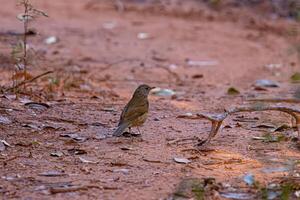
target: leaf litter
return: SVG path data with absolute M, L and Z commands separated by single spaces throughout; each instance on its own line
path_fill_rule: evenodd
M 187 164 L 192 162 L 191 161 L 185 158 L 173 157 L 175 158 L 173 158 L 175 162 L 183 164 Z
M 70 138 L 78 142 L 83 142 L 87 140 L 87 138 L 85 137 L 80 136 L 76 133 L 63 133 L 59 135 L 62 137 L 69 138 Z
M 62 66 L 58 67 L 58 71 L 62 71 L 62 74 L 67 66 L 74 65 L 81 66 L 76 62 L 85 62 L 84 66 L 86 72 L 84 75 L 89 76 L 92 80 L 91 83 L 93 84 L 86 84 L 86 81 L 78 83 L 70 83 L 69 91 L 62 85 L 60 87 L 64 89 L 61 89 L 58 86 L 56 90 L 53 90 L 55 94 L 48 93 L 49 97 L 60 103 L 70 103 L 68 101 L 75 101 L 73 102 L 75 105 L 79 103 L 77 101 L 88 101 L 87 96 L 97 96 L 98 98 L 93 100 L 96 100 L 103 105 L 103 107 L 114 107 L 115 110 L 102 111 L 96 106 L 91 107 L 93 111 L 91 112 L 89 105 L 84 107 L 84 110 L 81 110 L 78 112 L 71 106 L 65 106 L 63 110 L 58 110 L 52 107 L 47 112 L 44 112 L 36 117 L 38 121 L 43 121 L 45 118 L 38 118 L 45 115 L 65 119 L 61 121 L 61 126 L 65 129 L 59 131 L 72 132 L 69 130 L 76 130 L 73 133 L 79 134 L 76 136 L 65 136 L 72 139 L 72 141 L 76 141 L 72 144 L 62 144 L 61 141 L 55 139 L 57 129 L 50 126 L 47 133 L 39 134 L 40 132 L 29 132 L 16 123 L 16 128 L 14 123 L 13 126 L 1 126 L 4 130 L 3 133 L 5 138 L 13 142 L 15 138 L 13 134 L 16 133 L 22 133 L 22 134 L 18 134 L 18 137 L 28 137 L 30 141 L 33 141 L 32 137 L 37 138 L 37 141 L 41 141 L 41 144 L 46 143 L 44 142 L 50 140 L 54 148 L 52 149 L 64 149 L 65 148 L 70 150 L 67 150 L 69 155 L 83 155 L 88 153 L 84 149 L 87 148 L 89 154 L 93 155 L 95 153 L 107 156 L 108 160 L 110 160 L 119 156 L 125 161 L 122 162 L 112 162 L 114 166 L 122 165 L 123 162 L 124 166 L 133 165 L 134 167 L 129 169 L 132 174 L 137 174 L 135 178 L 138 181 L 141 181 L 141 176 L 143 179 L 150 178 L 157 173 L 159 176 L 152 180 L 150 180 L 150 186 L 156 187 L 157 185 L 161 185 L 159 195 L 165 195 L 170 193 L 170 188 L 168 189 L 159 177 L 161 174 L 163 178 L 167 178 L 170 183 L 171 184 L 177 183 L 183 177 L 196 174 L 200 176 L 210 174 L 209 170 L 203 171 L 204 169 L 201 169 L 203 160 L 207 161 L 220 158 L 214 154 L 220 153 L 224 148 L 232 150 L 234 153 L 253 158 L 254 161 L 257 157 L 263 157 L 255 154 L 256 152 L 240 151 L 239 148 L 234 148 L 240 145 L 246 148 L 247 143 L 249 140 L 245 137 L 244 131 L 238 132 L 238 134 L 230 134 L 235 131 L 235 126 L 223 135 L 215 138 L 210 147 L 214 148 L 220 148 L 221 150 L 208 153 L 205 155 L 199 155 L 190 165 L 176 165 L 174 162 L 170 162 L 167 168 L 159 168 L 164 163 L 144 162 L 139 157 L 134 154 L 137 150 L 139 154 L 142 155 L 146 149 L 150 154 L 160 155 L 173 155 L 182 149 L 180 142 L 176 142 L 176 146 L 168 146 L 166 148 L 164 137 L 165 135 L 172 135 L 173 138 L 177 138 L 201 136 L 203 132 L 208 132 L 208 122 L 174 119 L 174 114 L 176 117 L 177 113 L 182 113 L 189 111 L 188 107 L 192 105 L 196 108 L 193 110 L 193 112 L 206 109 L 210 110 L 210 108 L 214 109 L 218 106 L 215 105 L 215 99 L 219 100 L 221 105 L 236 104 L 239 100 L 232 98 L 229 103 L 226 99 L 218 99 L 221 92 L 223 96 L 224 91 L 226 91 L 226 86 L 224 87 L 224 80 L 219 79 L 219 74 L 217 72 L 220 71 L 218 63 L 206 63 L 202 61 L 214 61 L 214 60 L 190 60 L 193 62 L 188 63 L 185 69 L 181 66 L 180 61 L 181 60 L 181 63 L 187 61 L 181 60 L 179 54 L 185 55 L 184 52 L 180 52 L 180 49 L 176 50 L 176 57 L 172 56 L 172 51 L 174 50 L 171 44 L 166 57 L 162 56 L 155 59 L 156 62 L 165 62 L 167 67 L 169 62 L 179 63 L 174 67 L 173 66 L 170 69 L 179 73 L 184 81 L 182 85 L 178 85 L 159 74 L 156 79 L 156 73 L 149 74 L 149 79 L 151 79 L 151 83 L 161 87 L 172 87 L 176 91 L 180 89 L 189 91 L 183 95 L 183 98 L 172 100 L 184 104 L 179 110 L 178 108 L 173 106 L 168 100 L 162 98 L 153 97 L 156 100 L 150 99 L 151 104 L 151 108 L 154 112 L 150 112 L 149 119 L 145 125 L 145 130 L 143 130 L 142 138 L 146 141 L 138 142 L 127 138 L 118 138 L 121 142 L 117 143 L 114 140 L 118 140 L 116 138 L 105 138 L 105 134 L 99 130 L 99 140 L 92 140 L 97 139 L 96 134 L 93 134 L 92 137 L 88 137 L 85 133 L 90 131 L 81 131 L 92 124 L 84 122 L 92 120 L 106 119 L 109 127 L 115 126 L 116 114 L 120 112 L 119 106 L 126 101 L 119 97 L 130 95 L 127 89 L 129 90 L 129 85 L 131 90 L 132 82 L 139 82 L 140 80 L 130 79 L 119 74 L 119 69 L 122 72 L 121 67 L 124 67 L 128 73 L 126 76 L 130 77 L 140 78 L 146 80 L 143 76 L 145 74 L 139 74 L 139 68 L 134 68 L 135 72 L 129 72 L 131 63 L 124 63 L 124 65 L 119 67 L 118 70 L 114 71 L 114 68 L 110 68 L 105 71 L 110 75 L 111 78 L 110 80 L 96 85 L 97 80 L 92 75 L 97 73 L 93 73 L 99 70 L 97 67 L 105 67 L 105 62 L 97 61 L 97 66 L 93 63 L 96 59 L 93 58 L 93 51 L 88 51 L 88 55 L 91 59 L 85 61 L 82 58 L 87 56 L 84 55 L 80 58 L 80 54 L 85 54 L 85 45 L 81 45 L 80 52 L 78 58 L 70 52 L 70 55 L 65 56 L 64 49 L 65 42 L 72 41 L 73 37 L 64 37 L 69 39 L 58 45 L 61 45 L 58 49 L 55 44 L 46 48 L 45 53 L 51 57 L 54 62 L 51 66 Z M 102 183 L 96 182 L 100 180 L 94 180 L 97 185 L 67 184 L 53 185 L 50 194 L 66 193 L 67 192 L 73 193 L 67 195 L 74 195 L 76 197 L 76 191 L 83 191 L 81 194 L 83 196 L 91 193 L 91 191 L 84 192 L 95 187 L 101 190 L 108 189 L 109 190 L 120 190 L 115 193 L 114 194 L 117 199 L 123 196 L 123 187 L 129 186 L 126 192 L 131 197 L 130 195 L 136 195 L 137 192 L 130 189 L 133 188 L 138 190 L 138 193 L 142 193 L 146 199 L 149 195 L 153 195 L 153 198 L 158 198 L 158 196 L 154 196 L 153 190 L 145 191 L 145 195 L 143 190 L 135 186 L 136 180 L 133 181 L 130 175 L 125 178 L 111 178 L 111 185 L 102 187 Z M 243 166 L 244 163 L 235 162 L 238 164 L 231 163 L 231 166 L 228 167 L 228 163 L 221 161 L 222 164 L 218 167 L 225 166 L 221 173 L 219 172 L 214 174 L 218 179 L 224 180 L 224 175 L 231 178 L 240 177 L 240 174 L 243 174 L 243 170 L 246 170 L 247 167 Z M 122 40 L 124 36 L 118 33 L 116 27 L 113 27 L 113 24 L 106 24 L 107 26 L 103 28 L 107 30 L 113 30 L 112 35 L 105 36 L 105 40 L 102 41 L 101 38 L 99 44 L 95 43 L 95 47 L 100 48 L 101 51 L 101 46 L 107 47 L 107 45 L 113 44 L 121 48 L 123 43 Z M 32 145 L 28 149 L 31 151 L 34 158 L 42 157 L 43 159 L 36 159 L 36 166 L 34 167 L 42 171 L 46 167 L 39 165 L 40 161 L 46 162 L 49 159 L 49 151 L 44 151 L 44 145 L 40 145 L 38 148 Z M 88 171 L 92 172 L 93 178 L 100 179 L 110 173 L 111 165 L 103 166 L 102 165 L 83 165 L 89 169 Z M 193 34 L 192 28 L 195 25 L 188 23 L 181 23 L 183 27 L 177 30 L 177 22 L 176 19 L 172 19 L 172 26 L 176 27 L 176 28 L 172 29 L 176 37 L 176 36 L 181 34 L 187 35 L 186 30 L 189 30 L 193 36 L 192 39 L 196 41 L 198 34 Z M 203 71 L 193 71 L 186 70 L 189 66 L 214 66 L 208 68 L 216 70 L 216 74 L 214 74 L 222 88 L 220 94 L 216 87 L 216 81 L 212 79 L 209 84 L 207 79 L 210 79 L 210 73 L 204 70 L 207 70 L 206 68 L 201 68 Z M 78 36 L 83 43 L 93 41 L 95 34 L 90 34 L 88 29 L 85 29 L 84 33 L 76 29 L 71 29 L 74 36 L 77 39 Z M 190 191 L 195 197 L 200 198 L 203 192 L 210 192 L 206 190 L 209 190 L 201 180 L 199 184 L 194 184 Z M 205 116 L 208 118 L 214 120 L 212 132 L 215 134 L 219 129 L 220 121 L 223 120 L 225 115 L 221 113 L 219 116 L 210 114 Z M 110 88 L 108 90 L 114 90 L 119 92 L 119 88 L 121 92 L 117 98 L 116 96 L 106 96 L 106 94 L 96 92 L 95 88 L 104 88 L 104 87 Z M 74 166 L 78 165 L 78 157 L 76 156 L 75 164 L 71 162 L 55 163 L 55 167 L 59 169 L 62 167 L 60 164 L 68 170 L 73 169 Z M 161 36 L 153 39 L 153 41 L 157 39 L 153 45 L 154 48 L 161 49 L 162 52 L 164 48 L 160 48 L 157 44 L 164 44 L 163 41 L 169 42 L 164 36 L 165 34 L 161 34 Z M 4 170 L 12 171 L 15 169 L 14 166 L 19 166 L 19 159 L 25 159 L 25 158 L 18 158 L 15 164 L 13 161 L 5 161 L 7 166 Z M 17 183 L 15 187 L 20 189 L 19 191 L 11 191 L 11 195 L 14 192 L 16 193 L 16 196 L 21 194 L 25 199 L 28 192 L 21 189 L 26 188 Z M 183 132 L 176 132 L 168 129 L 169 124 L 178 123 Z M 193 80 L 193 84 L 189 83 L 194 74 L 203 73 L 207 79 Z M 118 19 L 117 27 L 124 28 L 130 31 L 131 29 L 130 27 L 127 27 L 127 23 L 124 23 L 123 18 Z M 44 126 L 39 124 L 31 123 L 31 125 L 28 125 L 29 128 L 40 131 L 41 129 L 44 130 Z M 194 117 L 195 119 L 203 119 L 203 115 L 199 114 L 186 115 L 181 118 L 192 119 Z M 286 149 L 284 145 L 287 144 L 286 146 L 290 145 L 289 141 L 278 143 L 283 151 L 288 150 L 289 153 L 293 150 L 293 148 Z M 24 115 L 25 111 L 30 109 L 25 109 L 19 116 L 16 116 L 16 121 L 24 124 L 23 117 L 29 117 Z M 145 51 L 139 46 L 136 47 L 136 52 L 129 52 L 139 57 L 139 52 L 144 52 L 141 58 L 144 58 L 146 56 L 144 54 Z M 36 96 L 35 92 L 32 95 L 29 95 L 32 100 L 27 99 L 27 102 L 32 101 L 34 99 L 35 101 L 44 101 L 44 96 L 40 99 Z M 166 118 L 158 118 L 155 111 L 164 112 L 167 117 Z M 151 65 L 147 63 L 147 59 L 139 59 L 145 64 L 141 68 L 143 67 L 143 71 L 147 70 L 147 66 Z M 152 116 L 160 119 L 159 123 L 161 124 L 153 126 Z M 86 143 L 77 143 L 82 140 L 81 135 L 87 138 L 91 138 Z M 263 144 L 266 151 L 269 151 L 272 144 Z M 43 86 L 45 80 L 40 79 L 41 81 L 33 87 Z M 254 68 L 256 65 L 261 66 L 261 62 L 266 63 L 264 60 L 255 61 Z M 121 146 L 132 146 L 133 148 L 129 150 L 127 149 L 122 150 Z M 106 57 L 107 61 L 113 62 L 115 57 Z M 147 24 L 142 20 L 138 26 L 147 26 Z M 200 93 L 198 95 L 199 89 L 201 87 L 201 90 L 206 92 L 204 96 Z M 132 24 L 136 21 L 137 13 L 132 13 L 135 18 L 133 19 Z M 178 42 L 179 40 L 173 40 L 174 46 L 179 46 Z M 211 184 L 214 185 L 214 194 L 218 193 L 218 190 L 215 190 L 218 185 Z M 248 193 L 238 190 L 234 192 L 238 194 Z M 71 31 L 66 27 L 65 31 L 62 31 L 62 37 L 64 36 L 64 32 Z M 214 39 L 218 39 L 218 31 L 215 32 Z M 238 56 L 235 59 L 239 59 L 240 56 L 244 61 L 247 62 L 242 55 Z M 101 29 L 101 25 L 104 25 L 105 21 L 100 22 L 100 31 L 104 31 Z M 243 42 L 241 45 L 235 45 L 238 46 L 247 46 L 247 43 Z M 214 91 L 213 97 L 208 94 L 210 91 Z M 126 52 L 121 56 L 132 56 Z M 5 154 L 1 153 L 1 160 L 5 158 Z M 208 25 L 218 19 L 214 18 L 211 22 L 207 22 Z M 81 174 L 78 179 L 85 177 L 85 174 Z M 222 35 L 227 35 L 227 34 L 223 34 L 227 29 L 222 29 Z M 266 46 L 274 47 L 266 41 Z M 240 70 L 236 70 L 237 75 L 241 75 Z M 64 194 L 60 194 L 56 196 L 61 196 L 61 198 L 65 198 Z M 196 76 L 194 78 L 201 79 L 202 75 Z M 117 34 L 118 40 L 115 40 L 114 34 Z M 86 35 L 90 37 L 86 40 L 83 38 Z M 223 56 L 225 61 L 228 61 L 226 55 Z M 280 46 L 273 49 L 281 49 L 280 43 L 278 44 Z M 134 50 L 129 48 L 126 49 L 128 52 Z M 252 141 L 259 146 L 260 142 Z M 136 29 L 134 29 L 133 34 L 135 36 L 136 35 Z M 32 172 L 26 168 L 24 172 Z M 100 195 L 101 197 L 102 191 L 94 195 Z M 260 51 L 264 52 L 263 44 Z M 267 129 L 267 127 L 257 127 L 262 129 Z M 163 134 L 156 134 L 155 132 L 163 132 Z M 49 188 L 46 183 L 44 188 L 50 189 Z M 103 12 L 100 12 L 100 16 L 104 12 L 107 12 L 103 9 Z M 196 53 L 190 57 L 197 57 Z M 281 156 L 274 152 L 274 156 Z M 147 41 L 141 42 L 138 44 L 147 43 Z M 195 105 L 194 100 L 200 103 Z M 85 158 L 86 161 L 92 161 L 90 159 Z M 49 53 L 48 48 L 53 48 Z M 284 87 L 284 82 L 279 85 Z M 12 116 L 13 121 L 15 121 L 15 116 Z M 238 27 L 232 31 L 238 31 Z M 114 74 L 119 80 L 115 80 Z M 110 43 L 103 45 L 106 41 Z M 107 103 L 111 101 L 116 104 Z M 241 166 L 241 168 L 236 169 L 234 167 L 238 167 Z M 72 6 L 69 7 L 72 13 Z M 95 12 L 89 9 L 88 12 Z M 247 58 L 248 58 L 251 53 L 247 54 Z M 62 63 L 55 61 L 62 60 Z M 32 108 L 39 111 L 39 108 Z M 85 11 L 80 14 L 85 15 Z M 114 21 L 117 16 L 113 16 Z M 205 48 L 205 43 L 201 43 Z M 23 148 L 18 147 L 18 151 Z M 176 177 L 172 176 L 176 172 Z M 154 18 L 149 17 L 155 22 Z M 79 73 L 79 72 L 74 71 L 72 73 Z M 80 4 L 86 4 L 79 1 Z M 58 17 L 64 17 L 61 14 Z M 269 63 L 269 57 L 266 59 Z M 234 144 L 237 141 L 239 145 Z M 255 168 L 255 165 L 249 165 Z M 102 177 L 99 177 L 99 171 Z M 241 88 L 247 87 L 242 85 Z M 81 98 L 80 95 L 84 96 L 84 98 Z M 248 71 L 246 75 L 248 79 Z M 209 157 L 213 155 L 217 157 Z M 188 156 L 189 160 L 192 156 Z M 56 15 L 55 10 L 52 10 Z M 227 156 L 232 157 L 232 154 Z M 209 169 L 214 172 L 214 169 Z M 110 19 L 108 17 L 103 19 Z M 229 69 L 233 71 L 234 68 Z M 156 134 L 154 138 L 152 135 Z M 190 145 L 190 144 L 183 144 L 183 145 Z M 16 152 L 9 152 L 15 154 Z M 46 88 L 46 87 L 39 91 L 41 91 Z M 75 1 L 74 4 L 78 4 Z M 150 19 L 146 16 L 146 19 Z M 64 20 L 58 23 L 62 23 Z M 74 20 L 74 23 L 78 23 Z M 183 30 L 184 32 L 178 32 Z M 267 30 L 265 34 L 268 34 Z M 209 34 L 207 36 L 209 40 Z M 208 49 L 208 53 L 211 49 Z M 60 94 L 64 94 L 61 97 Z M 41 110 L 47 110 L 43 108 Z M 62 147 L 61 145 L 67 145 Z M 158 158 L 157 161 L 161 161 Z M 126 169 L 126 168 L 120 168 L 120 169 Z M 116 173 L 122 173 L 122 172 L 116 172 Z M 134 41 L 136 38 L 133 37 Z M 192 50 L 190 53 L 193 54 Z M 167 16 L 171 18 L 172 16 Z M 107 22 L 112 22 L 109 20 Z M 164 30 L 159 30 L 163 32 Z M 267 49 L 269 53 L 269 48 Z M 233 64 L 239 63 L 235 62 Z M 273 117 L 278 117 L 273 115 Z M 150 170 L 155 170 L 155 172 Z M 161 196 L 159 198 L 164 198 Z M 196 42 L 194 43 L 197 46 Z
M 9 143 L 4 140 L 0 140 L 0 152 L 3 151 L 7 150 L 6 149 L 6 147 L 12 147 Z
M 41 176 L 50 177 L 54 177 L 67 176 L 67 174 L 61 171 L 57 171 L 54 170 L 50 171 L 43 172 L 37 175 Z
M 12 123 L 12 122 L 8 117 L 0 116 L 0 124 L 8 125 Z
M 79 160 L 83 163 L 92 164 L 96 164 L 100 162 L 91 160 L 81 157 L 79 157 Z

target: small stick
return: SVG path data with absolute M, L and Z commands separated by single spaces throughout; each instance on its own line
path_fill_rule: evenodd
M 6 91 L 14 90 L 15 89 L 19 87 L 28 83 L 30 83 L 36 80 L 37 80 L 37 79 L 49 74 L 55 72 L 53 71 L 48 71 L 46 72 L 36 76 L 29 80 L 25 80 L 18 84 L 12 87 L 5 90 Z
M 24 20 L 23 24 L 24 28 L 23 39 L 23 56 L 22 61 L 23 59 L 24 73 L 24 81 L 26 81 L 27 67 L 27 34 L 26 34 L 28 31 L 28 19 L 27 19 L 30 6 L 30 5 L 28 1 L 29 0 L 25 0 L 22 2 L 24 6 Z M 24 89 L 26 87 L 26 83 L 25 83 L 21 85 L 24 85 Z
M 215 115 L 199 113 L 197 116 L 209 120 L 212 124 L 211 129 L 209 135 L 205 140 L 201 141 L 198 145 L 200 146 L 206 144 L 208 144 L 213 137 L 217 134 L 220 128 L 222 123 L 229 115 L 240 112 L 246 112 L 267 111 L 278 111 L 286 113 L 290 115 L 295 119 L 298 135 L 299 139 L 300 137 L 300 109 L 295 108 L 287 106 L 262 106 L 256 107 L 250 106 L 246 106 L 244 107 L 240 107 L 232 108 L 228 110 L 225 110 L 224 113 L 220 113 Z
M 177 144 L 180 142 L 183 142 L 191 140 L 192 141 L 193 140 L 197 140 L 200 138 L 196 137 L 190 137 L 188 138 L 184 138 L 172 140 L 167 143 L 168 145 Z

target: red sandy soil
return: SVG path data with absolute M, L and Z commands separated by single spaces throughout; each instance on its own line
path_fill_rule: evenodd
M 210 131 L 210 122 L 203 120 L 180 119 L 176 117 L 187 112 L 217 112 L 229 107 L 242 105 L 247 97 L 290 97 L 297 85 L 290 83 L 290 77 L 297 69 L 299 62 L 290 37 L 283 34 L 298 26 L 292 21 L 278 20 L 268 23 L 256 16 L 239 20 L 239 16 L 234 16 L 235 20 L 227 19 L 215 12 L 206 15 L 190 17 L 134 10 L 120 12 L 108 3 L 97 3 L 90 5 L 85 1 L 80 0 L 64 1 L 36 1 L 32 4 L 48 13 L 49 18 L 40 17 L 31 24 L 38 32 L 37 36 L 29 38 L 29 45 L 35 49 L 34 63 L 28 70 L 33 76 L 49 70 L 55 70 L 53 74 L 40 78 L 29 86 L 33 90 L 16 96 L 4 94 L 0 100 L 0 116 L 8 118 L 11 122 L 4 124 L 0 123 L 0 139 L 7 141 L 11 146 L 0 152 L 0 199 L 164 199 L 173 193 L 181 180 L 188 177 L 204 178 L 213 177 L 220 185 L 229 184 L 240 191 L 250 191 L 257 195 L 255 190 L 248 189 L 241 178 L 247 173 L 252 173 L 262 185 L 266 185 L 284 176 L 299 172 L 295 163 L 293 171 L 266 173 L 262 172 L 263 168 L 285 166 L 300 159 L 300 155 L 296 143 L 289 140 L 271 143 L 253 140 L 252 136 L 262 136 L 268 129 L 252 128 L 265 123 L 271 123 L 278 127 L 283 124 L 290 124 L 290 116 L 276 112 L 253 113 L 238 114 L 228 118 L 224 123 L 232 128 L 225 128 L 208 145 L 209 151 L 196 151 L 197 140 L 168 144 L 171 140 L 196 137 L 205 138 Z M 142 83 L 174 90 L 177 96 L 165 97 L 150 95 L 150 111 L 148 120 L 141 129 L 142 137 L 103 138 L 112 132 L 117 124 L 121 110 L 128 100 L 136 87 Z M 7 87 L 11 86 L 12 65 L 9 58 L 11 49 L 10 45 L 17 41 L 18 37 L 9 35 L 7 32 L 22 33 L 22 24 L 15 17 L 23 9 L 15 5 L 15 1 L 0 0 L 0 17 L 1 77 L 0 84 Z M 260 91 L 254 90 L 253 83 L 258 79 L 268 79 L 280 82 L 280 87 Z M 50 108 L 41 111 L 24 106 L 25 99 L 49 104 Z M 186 59 L 197 61 L 215 61 L 215 65 L 199 66 L 191 66 L 187 64 Z M 58 184 L 84 187 L 67 192 L 57 192 L 52 188 L 61 188 Z M 66 133 L 76 133 L 87 140 L 78 142 L 60 135 Z M 44 40 L 50 36 L 56 36 L 59 40 L 56 44 L 46 45 Z M 49 171 L 63 172 L 62 176 L 48 177 L 39 175 Z M 173 157 L 183 157 L 192 161 L 188 164 L 175 163 Z M 239 95 L 227 95 L 228 87 L 234 87 L 241 91 Z M 286 130 L 282 133 L 290 138 L 297 135 L 293 130 Z M 147 33 L 151 36 L 144 40 L 136 38 L 139 33 Z M 73 149 L 81 149 L 87 153 L 81 155 L 74 155 Z M 280 68 L 270 69 L 265 66 L 279 63 Z M 219 193 L 215 191 L 213 199 L 224 199 Z M 249 122 L 240 122 L 240 116 L 247 118 Z M 54 152 L 64 153 L 58 157 L 52 156 Z M 114 24 L 113 29 L 108 29 L 103 26 Z M 94 162 L 85 164 L 81 158 Z M 56 86 L 50 80 L 60 81 Z M 198 78 L 194 75 L 204 75 Z

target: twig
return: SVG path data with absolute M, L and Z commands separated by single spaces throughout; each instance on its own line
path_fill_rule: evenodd
M 12 87 L 5 90 L 6 92 L 12 90 L 13 90 L 19 87 L 28 83 L 30 83 L 36 80 L 37 80 L 37 79 L 49 74 L 55 72 L 53 71 L 49 71 L 45 72 L 32 78 L 29 80 L 25 80 L 18 84 Z
M 199 138 L 194 136 L 194 137 L 183 138 L 172 140 L 167 143 L 168 145 L 177 144 L 181 142 L 189 141 L 198 140 L 199 140 Z
M 209 135 L 205 140 L 201 141 L 198 145 L 200 146 L 206 144 L 208 144 L 213 137 L 217 134 L 220 128 L 223 121 L 230 115 L 241 112 L 246 112 L 267 111 L 278 111 L 286 113 L 290 115 L 295 119 L 298 135 L 299 138 L 300 136 L 300 109 L 295 108 L 287 106 L 256 106 L 258 107 L 250 106 L 246 106 L 244 107 L 240 107 L 232 108 L 228 110 L 225 110 L 224 113 L 214 114 L 209 114 L 201 113 L 197 114 L 198 117 L 203 118 L 209 120 L 212 124 L 211 129 Z

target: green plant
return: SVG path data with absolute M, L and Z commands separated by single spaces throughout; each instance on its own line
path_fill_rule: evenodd
M 287 183 L 288 184 L 281 185 L 281 188 L 282 192 L 280 198 L 282 200 L 289 200 L 289 198 L 293 191 L 293 186 L 291 184 Z
M 18 88 L 16 86 L 20 85 L 18 82 L 19 80 L 24 81 L 31 79 L 32 77 L 27 71 L 28 63 L 29 65 L 28 53 L 30 48 L 28 46 L 28 38 L 27 38 L 29 31 L 29 22 L 33 20 L 37 17 L 39 16 L 43 16 L 48 17 L 48 15 L 44 12 L 35 8 L 34 7 L 30 2 L 29 0 L 20 0 L 18 4 L 18 5 L 23 7 L 24 11 L 23 13 L 17 15 L 17 17 L 23 24 L 23 28 L 22 39 L 15 44 L 12 48 L 11 55 L 14 62 L 15 68 L 14 74 L 12 78 L 13 80 L 13 88 L 16 89 Z M 23 85 L 25 88 L 25 82 Z

